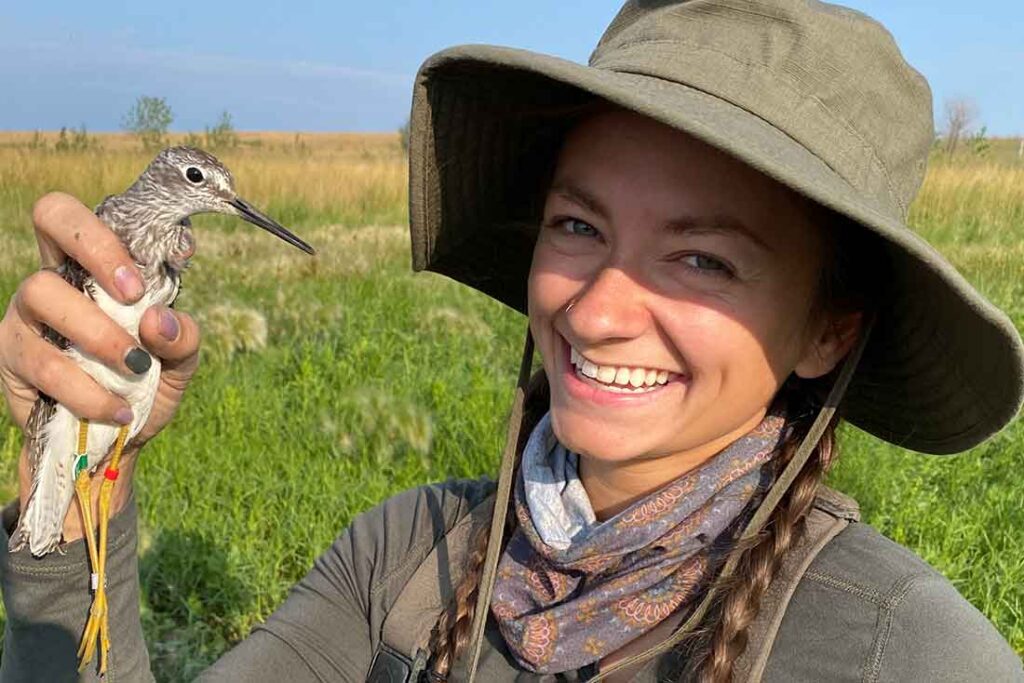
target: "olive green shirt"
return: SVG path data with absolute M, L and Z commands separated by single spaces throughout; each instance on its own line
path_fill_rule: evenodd
M 762 680 L 771 682 L 872 681 L 914 682 L 969 681 L 1024 681 L 1021 661 L 982 614 L 962 598 L 950 583 L 910 551 L 890 541 L 865 524 L 853 522 L 830 541 L 815 558 L 794 592 L 770 653 Z M 412 573 L 455 523 L 494 492 L 493 481 L 457 479 L 407 490 L 359 516 L 317 560 L 308 574 L 292 589 L 287 599 L 267 620 L 199 677 L 206 682 L 237 681 L 266 682 L 364 681 L 380 639 L 383 620 Z M 94 666 L 79 677 L 75 670 L 75 650 L 92 598 L 87 589 L 89 572 L 82 541 L 37 560 L 27 552 L 0 552 L 0 578 L 7 615 L 0 681 L 98 681 Z M 112 521 L 108 580 L 113 647 L 107 681 L 150 681 L 152 676 L 140 622 L 135 501 Z M 518 669 L 492 620 L 488 629 L 477 679 L 488 683 L 585 680 L 590 670 L 543 676 Z M 671 680 L 678 663 L 670 653 L 652 661 L 634 679 L 637 683 Z M 0 540 L 5 545 L 17 510 L 7 509 Z

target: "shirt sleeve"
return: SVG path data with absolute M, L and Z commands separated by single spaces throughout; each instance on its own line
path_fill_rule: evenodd
M 16 501 L 5 508 L 0 526 L 0 582 L 7 619 L 4 629 L 3 657 L 0 663 L 0 682 L 36 680 L 98 682 L 98 649 L 91 663 L 80 675 L 77 671 L 77 649 L 92 602 L 89 565 L 84 539 L 67 544 L 41 558 L 34 558 L 26 548 L 14 553 L 7 551 L 9 535 L 18 514 Z M 142 633 L 139 606 L 139 584 L 137 554 L 136 505 L 133 497 L 121 512 L 111 519 L 108 531 L 107 587 L 112 647 L 108 664 L 109 680 L 152 681 L 148 655 Z
M 877 668 L 877 676 L 871 680 L 931 683 L 970 681 L 1024 682 L 1024 669 L 1020 658 L 981 612 L 960 595 L 951 583 L 937 576 L 918 576 L 910 583 L 891 613 L 891 623 L 878 631 L 877 637 L 884 639 L 878 659 L 873 663 Z
M 494 490 L 489 479 L 453 480 L 406 490 L 358 516 L 319 558 L 306 576 L 293 587 L 284 603 L 246 638 L 198 677 L 205 683 L 232 681 L 304 683 L 318 681 L 364 681 L 380 639 L 383 621 L 405 583 L 434 546 L 459 519 Z M 3 597 L 7 616 L 0 682 L 31 680 L 76 680 L 76 649 L 90 607 L 89 570 L 84 542 L 79 541 L 37 560 L 25 550 L 14 554 L 0 549 Z M 134 499 L 111 521 L 108 566 L 112 645 L 109 680 L 153 681 L 139 616 L 139 581 L 137 555 L 136 508 Z M 79 676 L 80 681 L 99 682 L 93 665 Z M 7 544 L 6 527 L 0 542 Z
M 413 572 L 456 522 L 494 490 L 489 480 L 477 480 L 451 480 L 404 491 L 359 516 L 316 561 L 310 572 L 293 588 L 284 603 L 246 639 L 229 652 L 199 678 L 205 683 L 233 681 L 328 681 L 365 682 L 374 653 L 379 644 L 384 619 Z

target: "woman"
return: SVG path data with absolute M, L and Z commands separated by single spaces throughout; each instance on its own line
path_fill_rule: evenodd
M 795 0 L 627 2 L 585 67 L 517 50 L 481 46 L 450 49 L 428 60 L 416 81 L 411 136 L 411 221 L 414 267 L 441 271 L 529 314 L 529 332 L 499 481 L 451 481 L 404 492 L 357 518 L 269 620 L 204 674 L 206 680 L 603 680 L 1024 680 L 1019 660 L 987 621 L 927 564 L 856 520 L 856 504 L 819 486 L 835 454 L 836 413 L 886 440 L 929 453 L 969 449 L 1005 425 L 1020 407 L 1024 350 L 1013 326 L 903 223 L 921 180 L 933 132 L 928 88 L 877 23 L 843 8 Z M 20 425 L 38 387 L 90 419 L 112 420 L 121 403 L 90 385 L 37 338 L 38 324 L 46 322 L 116 367 L 135 342 L 44 274 L 28 278 L 0 326 L 4 391 Z M 19 552 L 5 556 L 2 585 L 9 617 L 3 673 L 7 679 L 66 675 L 89 600 L 67 578 L 85 573 L 75 516 L 68 515 L 65 553 L 34 561 Z M 49 196 L 34 212 L 45 265 L 72 254 L 110 291 L 131 300 L 130 263 L 83 206 L 66 196 Z M 114 676 L 133 681 L 150 675 L 138 621 L 134 507 L 127 484 L 120 487 L 109 563 Z M 167 360 L 160 402 L 144 434 L 148 439 L 168 422 L 196 365 L 197 329 L 185 313 L 152 310 L 139 330 L 144 345 Z M 535 342 L 544 369 L 527 382 Z

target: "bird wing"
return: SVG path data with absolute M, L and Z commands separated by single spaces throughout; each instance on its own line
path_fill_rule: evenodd
M 28 451 L 30 472 L 35 473 L 39 466 L 45 449 L 45 427 L 53 417 L 57 404 L 52 397 L 40 392 L 37 400 L 34 404 L 27 419 L 25 432 L 28 444 Z
M 38 398 L 31 410 L 26 423 L 25 433 L 28 442 L 30 471 L 35 473 L 45 448 L 45 427 L 52 418 L 57 404 L 55 399 L 40 391 Z M 75 260 L 70 258 L 55 270 L 63 279 L 77 289 L 87 294 L 90 298 L 94 298 L 93 288 L 95 284 L 88 272 Z M 67 350 L 72 345 L 71 341 L 55 330 L 44 324 L 41 329 L 41 336 L 62 351 Z

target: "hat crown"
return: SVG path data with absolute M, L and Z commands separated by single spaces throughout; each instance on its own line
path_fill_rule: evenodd
M 629 0 L 610 24 L 589 60 L 592 67 L 648 76 L 693 87 L 746 109 L 802 144 L 872 202 L 879 212 L 904 218 L 921 184 L 934 134 L 931 91 L 925 79 L 905 61 L 890 33 L 880 23 L 854 10 L 812 0 Z

